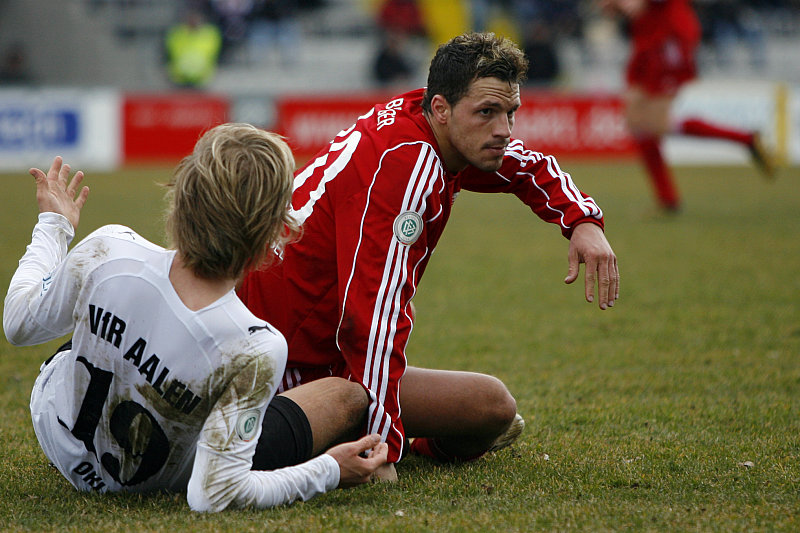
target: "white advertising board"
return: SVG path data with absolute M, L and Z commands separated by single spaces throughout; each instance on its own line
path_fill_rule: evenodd
M 87 170 L 110 170 L 118 167 L 121 159 L 120 134 L 122 130 L 120 120 L 120 97 L 118 91 L 110 89 L 2 89 L 0 93 L 0 171 L 11 172 L 17 171 L 24 172 L 32 166 L 47 167 L 54 156 L 61 155 L 73 168 Z
M 769 145 L 775 148 L 782 160 L 796 163 L 800 162 L 800 141 L 797 137 L 800 115 L 798 103 L 800 99 L 800 88 L 787 86 L 771 81 L 716 81 L 710 82 L 703 81 L 684 87 L 675 102 L 672 116 L 679 119 L 695 116 L 739 128 L 760 131 Z M 739 145 L 725 141 L 683 136 L 668 136 L 665 147 L 667 158 L 674 163 L 701 164 L 747 164 L 750 154 Z

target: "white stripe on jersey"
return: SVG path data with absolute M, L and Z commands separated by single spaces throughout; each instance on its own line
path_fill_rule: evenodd
M 366 385 L 375 390 L 374 385 L 378 383 L 378 398 L 381 403 L 385 400 L 385 389 L 382 385 L 380 377 L 384 369 L 381 360 L 385 355 L 385 345 L 387 337 L 393 337 L 393 327 L 396 322 L 398 312 L 392 304 L 399 298 L 398 278 L 400 274 L 400 269 L 405 266 L 409 247 L 400 245 L 397 239 L 391 238 L 382 278 L 373 312 L 372 326 L 368 340 L 367 357 L 365 364 L 365 377 L 369 376 Z M 418 158 L 405 192 L 400 213 L 404 212 L 416 204 L 420 194 L 420 184 L 425 182 L 419 176 L 427 176 L 430 172 L 430 147 L 423 146 L 419 153 Z M 392 313 L 392 319 L 390 325 L 386 323 Z M 390 332 L 385 329 L 386 325 L 390 327 Z
M 409 248 L 392 237 L 387 254 L 384 271 L 373 312 L 372 328 L 369 336 L 365 363 L 363 384 L 370 390 L 377 393 L 369 412 L 368 432 L 378 432 L 385 439 L 391 426 L 391 419 L 385 412 L 383 405 L 388 384 L 388 364 L 400 311 L 399 304 L 402 289 L 409 276 L 406 265 Z M 347 295 L 354 276 L 358 253 L 363 237 L 364 222 L 369 206 L 372 189 L 382 168 L 383 160 L 388 153 L 404 146 L 420 144 L 421 148 L 405 192 L 400 212 L 414 211 L 421 215 L 424 211 L 427 198 L 431 193 L 435 182 L 441 178 L 441 167 L 435 152 L 429 144 L 420 142 L 402 144 L 384 152 L 369 188 L 367 202 L 363 210 L 359 232 L 359 239 L 353 260 L 350 276 L 347 282 L 341 315 L 336 337 L 337 347 L 339 346 L 338 334 L 345 311 Z
M 584 197 L 572 180 L 569 174 L 561 170 L 553 156 L 544 156 L 542 153 L 524 149 L 522 141 L 514 140 L 508 146 L 505 154 L 522 162 L 546 160 L 549 174 L 559 180 L 562 190 L 567 198 L 578 206 L 585 215 L 600 219 L 603 215 L 602 211 L 597 205 L 592 198 Z M 531 181 L 542 193 L 547 200 L 546 205 L 551 210 L 560 214 L 560 225 L 565 228 L 569 227 L 563 221 L 565 214 L 561 211 L 552 207 L 549 202 L 550 198 L 542 188 L 536 183 L 535 176 L 531 173 L 520 173 L 530 177 Z
M 330 153 L 340 150 L 345 140 L 336 143 L 332 141 L 328 150 L 326 153 L 315 159 L 313 163 L 309 165 L 299 174 L 294 179 L 293 191 L 295 191 L 302 186 L 315 169 L 325 164 Z M 348 129 L 340 131 L 337 135 L 338 138 L 349 134 L 354 129 L 357 124 L 357 121 L 370 117 L 374 112 L 374 107 L 369 112 L 359 117 L 356 122 Z
M 285 372 L 280 384 L 275 394 L 280 394 L 297 386 L 301 384 L 301 374 L 297 368 L 288 368 Z
M 368 390 L 368 394 L 370 398 L 370 404 L 368 410 L 368 420 L 373 420 L 373 419 L 384 422 L 382 424 L 372 423 L 368 423 L 368 428 L 367 433 L 378 433 L 383 441 L 387 440 L 388 434 L 391 427 L 391 417 L 387 416 L 385 412 L 384 404 L 377 401 L 376 395 L 372 391 Z M 398 390 L 398 406 L 399 404 L 399 388 Z M 402 454 L 402 443 L 400 453 Z
M 400 298 L 403 287 L 408 279 L 407 258 L 409 246 L 400 245 L 396 239 L 391 239 L 395 248 L 400 247 L 401 256 L 395 259 L 396 263 L 391 266 L 393 273 L 391 278 L 392 282 L 385 294 L 385 302 L 391 304 L 386 309 L 381 317 L 381 325 L 388 325 L 388 331 L 381 331 L 379 344 L 376 345 L 376 352 L 383 346 L 382 353 L 377 361 L 373 362 L 373 376 L 388 375 L 388 370 L 390 356 L 393 346 L 397 322 L 400 311 Z M 425 166 L 421 175 L 426 177 L 417 181 L 410 204 L 404 198 L 404 212 L 406 206 L 420 214 L 425 213 L 426 199 L 431 193 L 438 176 L 438 172 L 432 173 L 432 167 L 436 159 L 436 154 L 429 145 L 427 150 L 421 150 L 420 159 L 425 156 Z M 386 379 L 380 380 L 379 399 L 384 402 L 388 383 Z M 381 369 L 377 366 L 382 362 Z M 402 277 L 400 271 L 398 265 L 402 270 Z M 383 341 L 384 334 L 387 338 Z M 375 324 L 373 319 L 373 329 Z
M 290 209 L 290 214 L 294 217 L 298 224 L 302 225 L 311 214 L 315 203 L 324 194 L 327 183 L 334 179 L 348 164 L 361 139 L 361 132 L 355 131 L 339 142 L 332 143 L 328 152 L 318 158 L 302 172 L 295 177 L 294 184 L 294 192 L 303 185 L 315 169 L 325 164 L 332 153 L 340 152 L 329 166 L 323 172 L 323 176 L 315 190 L 310 193 L 308 201 L 298 210 Z

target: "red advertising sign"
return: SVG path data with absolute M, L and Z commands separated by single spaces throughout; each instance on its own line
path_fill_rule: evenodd
M 522 106 L 517 113 L 513 136 L 524 141 L 527 148 L 559 157 L 612 157 L 629 156 L 634 153 L 634 146 L 626 128 L 621 98 L 613 95 L 573 94 L 527 91 L 522 94 Z M 277 129 L 287 137 L 298 159 L 310 157 L 329 142 L 339 131 L 348 128 L 361 115 L 369 111 L 375 103 L 390 100 L 392 95 L 380 94 L 318 96 L 303 98 L 282 98 L 277 101 L 278 122 Z
M 568 156 L 583 157 L 615 157 L 632 155 L 635 148 L 626 126 L 624 117 L 623 104 L 619 97 L 611 95 L 543 93 L 529 92 L 522 95 L 523 106 L 517 112 L 513 135 L 523 140 L 529 149 L 562 157 Z
M 334 95 L 280 98 L 276 102 L 278 120 L 276 130 L 286 137 L 298 160 L 307 158 L 313 155 L 332 140 L 338 132 L 351 126 L 359 116 L 368 112 L 376 103 L 390 100 L 392 95 L 380 93 L 366 93 L 355 95 Z
M 125 163 L 173 163 L 191 152 L 198 139 L 206 130 L 228 120 L 230 104 L 226 97 L 197 93 L 180 93 L 149 95 L 125 95 L 123 106 L 123 155 Z

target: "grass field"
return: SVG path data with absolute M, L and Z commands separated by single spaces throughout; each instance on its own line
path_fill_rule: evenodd
M 411 365 L 490 372 L 506 382 L 528 424 L 519 444 L 469 465 L 440 466 L 412 457 L 397 466 L 401 481 L 335 492 L 308 502 L 266 511 L 229 511 L 211 516 L 191 513 L 182 495 L 98 495 L 77 493 L 45 460 L 33 435 L 27 404 L 39 364 L 56 345 L 17 349 L 0 339 L 0 530 L 143 531 L 521 531 L 800 531 L 800 168 L 787 170 L 770 184 L 745 167 L 680 167 L 676 171 L 686 201 L 682 214 L 668 218 L 654 213 L 649 190 L 637 166 L 626 164 L 565 164 L 581 188 L 591 193 L 606 211 L 607 234 L 619 258 L 623 292 L 614 309 L 603 312 L 582 300 L 582 286 L 565 286 L 567 243 L 555 228 L 541 222 L 513 198 L 462 193 L 415 300 L 418 318 L 408 351 Z M 115 174 L 86 176 L 92 190 L 77 237 L 106 222 L 126 223 L 161 243 L 161 190 L 153 184 L 169 172 L 140 169 Z M 0 281 L 5 288 L 28 241 L 36 213 L 33 181 L 23 173 L 0 177 L 6 196 L 0 215 Z

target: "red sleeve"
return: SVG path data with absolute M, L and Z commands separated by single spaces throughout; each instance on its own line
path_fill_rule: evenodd
M 559 225 L 564 236 L 569 238 L 575 226 L 585 222 L 593 223 L 603 228 L 604 224 L 602 211 L 591 197 L 587 196 L 576 187 L 569 174 L 561 170 L 555 158 L 525 149 L 521 141 L 515 140 L 509 144 L 501 168 L 495 173 L 483 172 L 473 167 L 469 167 L 461 174 L 461 184 L 463 189 L 478 192 L 501 192 L 514 194 L 533 210 L 542 220 Z
M 443 184 L 441 168 L 432 147 L 425 143 L 410 143 L 385 152 L 378 163 L 378 172 L 370 171 L 371 181 L 366 188 L 339 204 L 335 214 L 339 300 L 341 304 L 340 324 L 337 333 L 337 344 L 346 361 L 354 379 L 360 381 L 370 393 L 371 403 L 368 413 L 368 433 L 380 433 L 389 446 L 389 461 L 398 462 L 403 450 L 404 432 L 400 419 L 399 396 L 400 380 L 406 368 L 405 349 L 412 326 L 409 303 L 414 294 L 418 278 L 430 251 L 428 244 L 429 235 L 441 211 L 438 194 Z

